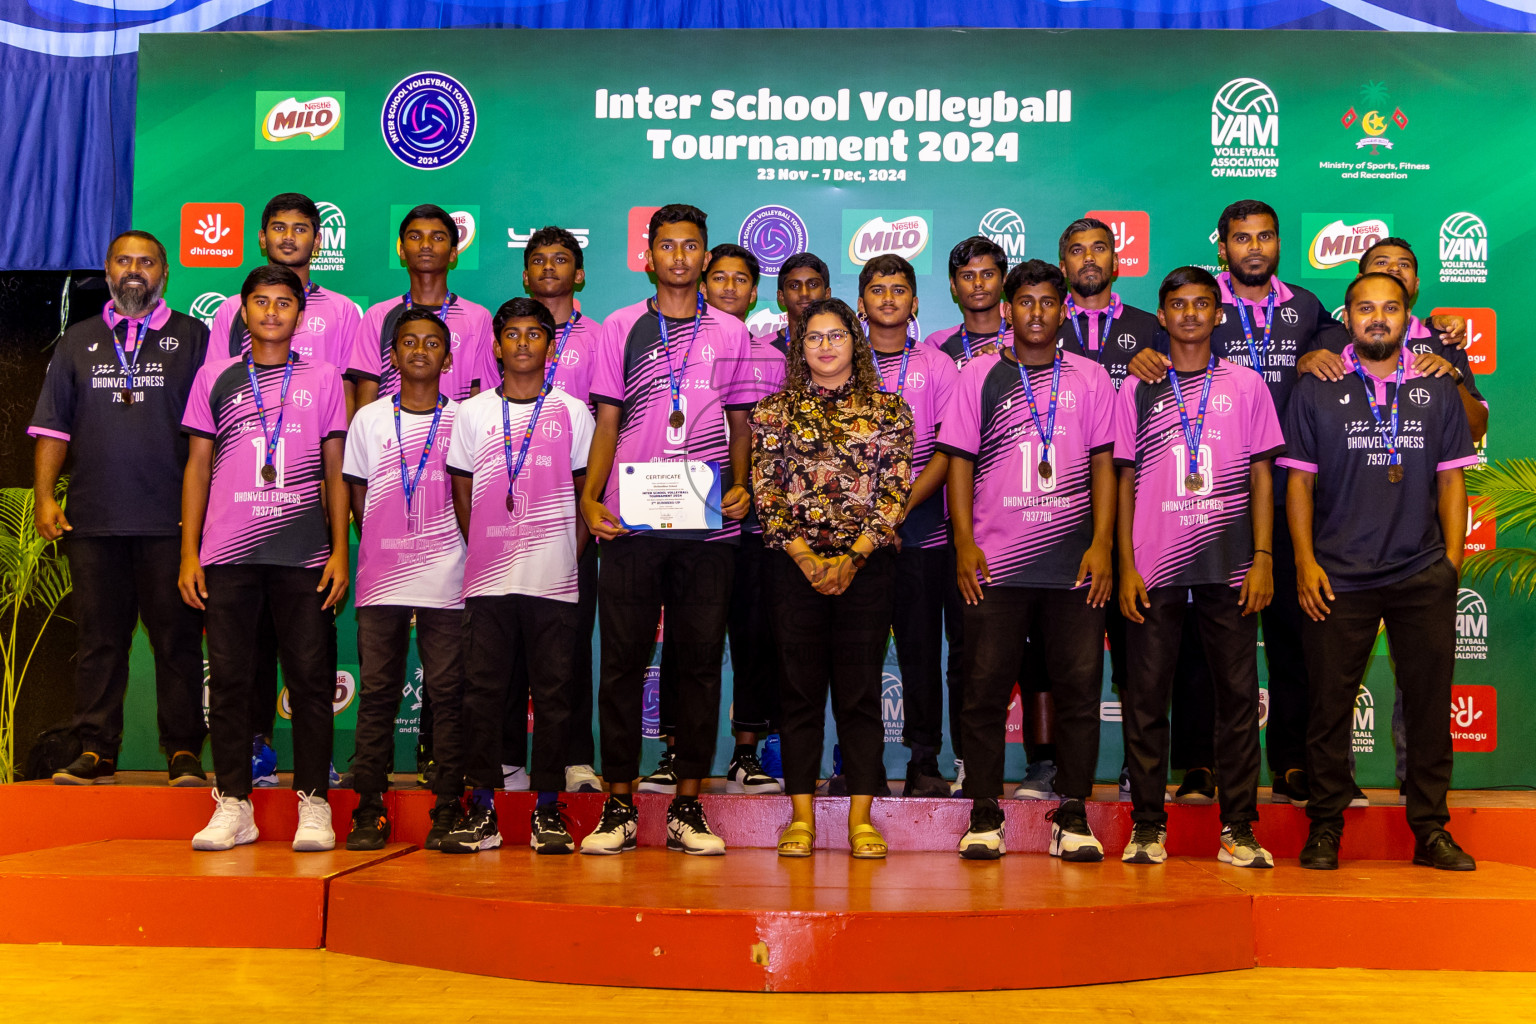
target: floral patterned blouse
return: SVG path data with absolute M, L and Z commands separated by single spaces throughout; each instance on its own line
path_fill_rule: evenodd
M 781 550 L 799 536 L 818 554 L 845 553 L 862 534 L 879 547 L 893 542 L 912 484 L 913 416 L 905 400 L 891 392 L 855 393 L 852 380 L 832 391 L 811 383 L 805 392 L 783 391 L 758 401 L 752 416 L 753 441 L 752 476 L 755 503 L 767 546 Z

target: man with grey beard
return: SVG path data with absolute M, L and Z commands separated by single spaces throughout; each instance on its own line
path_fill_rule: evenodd
M 180 564 L 180 496 L 189 443 L 179 427 L 195 374 L 203 362 L 210 332 L 201 321 L 170 309 L 162 299 L 168 271 L 165 248 L 151 233 L 133 230 L 112 240 L 104 266 L 111 300 L 101 314 L 72 325 L 58 342 L 28 432 L 35 440 L 35 523 L 47 540 L 62 540 L 73 574 L 74 613 L 79 634 L 73 731 L 82 751 L 78 759 L 52 776 L 56 784 L 113 783 L 123 727 L 123 708 L 133 631 L 142 616 L 155 656 L 159 738 L 166 754 L 170 786 L 207 786 L 200 756 L 206 733 L 201 706 L 202 678 L 201 615 L 181 602 L 177 581 Z M 67 458 L 72 459 L 67 498 L 55 492 Z

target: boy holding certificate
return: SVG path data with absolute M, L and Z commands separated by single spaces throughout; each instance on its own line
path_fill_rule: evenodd
M 750 337 L 740 320 L 706 306 L 698 281 L 708 256 L 705 213 L 689 205 L 671 205 L 659 209 L 650 220 L 648 258 L 657 280 L 657 294 L 608 317 L 596 346 L 591 398 L 598 411 L 581 511 L 588 527 L 605 545 L 599 577 L 599 625 L 603 637 L 598 700 L 603 769 L 610 791 L 599 827 L 582 842 L 585 854 L 614 854 L 634 848 L 637 819 L 631 793 L 639 771 L 642 690 L 662 605 L 667 606 L 667 641 L 676 647 L 678 678 L 675 761 L 679 787 L 668 813 L 668 848 L 695 854 L 722 854 L 725 843 L 711 832 L 696 795 L 712 761 L 719 709 L 722 662 L 740 523 L 751 504 L 746 482 L 750 444 Z M 655 477 L 670 472 L 670 484 Z

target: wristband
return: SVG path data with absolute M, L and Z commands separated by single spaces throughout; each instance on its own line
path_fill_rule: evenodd
M 1273 555 L 1271 551 L 1266 549 L 1255 549 L 1254 553 L 1255 555 L 1262 554 L 1267 555 L 1273 558 Z
M 850 549 L 849 557 L 855 569 L 861 569 L 865 564 L 867 560 L 867 556 L 856 551 Z

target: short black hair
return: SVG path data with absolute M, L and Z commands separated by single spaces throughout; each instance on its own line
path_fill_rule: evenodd
M 1059 298 L 1065 297 L 1067 290 L 1065 278 L 1059 266 L 1037 259 L 1032 259 L 1020 263 L 1011 269 L 1005 279 L 1003 287 L 1005 301 L 1011 302 L 1013 296 L 1019 289 L 1033 285 L 1049 283 L 1054 287 Z
M 392 347 L 398 347 L 399 340 L 406 326 L 413 323 L 426 322 L 437 327 L 444 342 L 451 342 L 451 333 L 445 322 L 434 312 L 428 308 L 420 306 L 414 306 L 406 310 L 396 322 L 392 342 Z
M 129 229 L 115 236 L 109 244 L 108 253 L 109 259 L 112 250 L 118 242 L 126 238 L 134 238 L 150 242 L 156 247 L 162 265 L 168 269 L 168 261 L 166 249 L 162 242 L 150 232 L 138 229 Z
M 1407 291 L 1406 285 L 1395 276 L 1379 272 L 1369 272 L 1358 275 L 1347 287 L 1344 297 L 1344 305 L 1347 310 L 1356 287 L 1367 280 L 1386 280 L 1392 282 L 1401 292 L 1405 306 L 1411 301 Z
M 916 273 L 909 261 L 899 255 L 887 253 L 873 257 L 862 267 L 858 280 L 858 291 L 860 296 L 872 279 L 878 276 L 904 276 L 912 290 L 916 292 Z
M 493 338 L 499 338 L 506 323 L 512 319 L 523 318 L 536 318 L 553 342 L 556 326 L 552 315 L 546 306 L 536 300 L 521 296 L 507 301 L 500 306 L 493 319 Z
M 569 230 L 556 226 L 544 226 L 531 234 L 524 249 L 524 258 L 525 270 L 535 249 L 556 245 L 567 248 L 572 254 L 576 270 L 584 270 L 584 260 L 582 248 L 578 240 Z
M 800 252 L 792 255 L 783 262 L 777 276 L 781 280 L 791 272 L 798 269 L 807 268 L 814 269 L 821 277 L 824 283 L 829 287 L 831 283 L 829 270 L 825 262 L 814 254 L 809 252 Z
M 320 231 L 320 214 L 316 204 L 306 195 L 294 192 L 278 194 L 270 199 L 264 208 L 261 218 L 261 229 L 265 230 L 274 214 L 285 210 L 296 210 L 309 219 L 316 234 Z
M 1003 248 L 991 239 L 981 235 L 975 235 L 961 241 L 952 248 L 949 255 L 949 278 L 953 278 L 956 272 L 972 260 L 981 257 L 991 257 L 1000 272 L 1007 272 L 1008 266 L 1007 255 Z
M 1374 243 L 1363 252 L 1358 261 L 1357 265 L 1361 273 L 1366 273 L 1366 266 L 1373 252 L 1378 248 L 1391 247 L 1401 248 L 1407 252 L 1412 259 L 1415 271 L 1418 271 L 1418 259 L 1409 242 L 1401 237 L 1389 236 Z
M 752 279 L 754 289 L 759 284 L 761 273 L 760 264 L 756 256 L 742 246 L 732 243 L 721 243 L 710 250 L 710 257 L 704 271 L 705 277 L 709 274 L 716 262 L 722 259 L 731 258 L 741 260 L 747 267 Z
M 1159 287 L 1158 304 L 1160 309 L 1168 295 L 1182 287 L 1196 285 L 1210 290 L 1217 303 L 1221 302 L 1220 287 L 1215 277 L 1206 269 L 1196 266 L 1182 266 L 1168 273 Z
M 1218 219 L 1217 232 L 1219 241 L 1226 241 L 1229 226 L 1231 221 L 1263 215 L 1271 219 L 1278 236 L 1280 228 L 1278 216 L 1273 208 L 1264 202 L 1256 200 L 1241 200 L 1231 204 L 1224 209 Z
M 408 225 L 414 220 L 437 220 L 446 226 L 452 247 L 457 248 L 459 240 L 459 229 L 451 215 L 441 207 L 434 204 L 423 204 L 415 207 L 406 214 L 400 223 L 398 233 L 400 241 L 404 241 Z
M 1058 260 L 1064 259 L 1070 238 L 1074 235 L 1091 231 L 1102 231 L 1107 235 L 1112 245 L 1116 242 L 1113 230 L 1109 225 L 1099 219 L 1088 217 L 1084 217 L 1073 221 L 1065 228 L 1060 237 L 1058 245 Z
M 649 249 L 661 227 L 669 224 L 680 223 L 691 223 L 697 227 L 704 245 L 708 246 L 707 221 L 707 214 L 695 206 L 684 204 L 669 204 L 658 209 L 650 218 L 647 237 Z
M 240 294 L 242 307 L 256 288 L 267 285 L 276 285 L 288 287 L 295 295 L 300 312 L 304 309 L 306 304 L 306 290 L 301 280 L 295 272 L 288 267 L 274 264 L 268 264 L 252 269 L 242 286 Z

